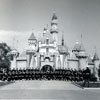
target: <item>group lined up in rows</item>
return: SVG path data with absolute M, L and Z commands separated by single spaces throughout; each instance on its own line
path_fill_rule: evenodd
M 40 80 L 44 79 L 51 80 L 59 80 L 74 81 L 83 81 L 85 76 L 86 78 L 87 76 L 86 77 L 86 72 L 83 71 L 85 70 L 75 70 L 65 69 L 67 70 L 63 69 L 57 69 L 53 71 L 49 71 L 45 72 L 41 70 L 35 69 L 28 69 L 18 70 L 12 69 L 14 70 L 7 70 L 6 72 L 0 71 L 0 80 L 6 81 L 5 80 L 9 81 L 20 80 Z

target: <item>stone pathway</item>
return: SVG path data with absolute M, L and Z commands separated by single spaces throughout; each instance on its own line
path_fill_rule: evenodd
M 51 90 L 51 89 L 55 90 L 53 89 L 60 90 L 79 90 L 77 89 L 81 90 L 82 89 L 72 84 L 70 83 L 72 82 L 60 81 L 46 81 L 42 80 L 44 81 L 18 81 L 12 84 L 7 85 L 3 87 L 2 86 L 0 90 L 10 90 L 19 89 L 17 90 L 22 89 L 29 89 L 34 90 L 35 89 L 39 90 L 42 89 L 46 89 Z
M 60 100 L 100 100 L 100 93 L 99 89 L 98 92 L 93 90 L 88 90 L 82 89 L 74 85 L 69 82 L 63 81 L 16 81 L 18 82 L 1 87 L 0 88 L 0 99 L 29 99 L 27 100 L 31 99 L 38 100 L 44 99 L 48 100 L 52 99 L 53 100 L 55 99 Z

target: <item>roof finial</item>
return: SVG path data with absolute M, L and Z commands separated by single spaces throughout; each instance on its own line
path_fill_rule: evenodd
M 18 45 L 19 41 L 17 39 L 17 51 L 18 49 Z
M 52 20 L 57 19 L 57 17 L 55 13 L 53 13 Z
M 64 32 L 62 30 L 62 45 L 64 45 L 64 38 L 63 34 Z
M 12 46 L 14 50 L 15 48 L 15 37 L 13 37 L 13 46 Z
M 95 52 L 97 52 L 96 47 L 95 45 L 94 48 Z
M 32 27 L 32 34 L 34 30 Z
M 99 60 L 99 57 L 96 50 L 96 45 L 95 48 L 95 53 L 93 58 L 94 62 L 95 60 Z
M 83 37 L 81 32 L 81 45 L 83 41 L 82 42 Z

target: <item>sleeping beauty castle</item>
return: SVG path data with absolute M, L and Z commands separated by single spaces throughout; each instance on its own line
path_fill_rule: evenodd
M 18 56 L 18 51 L 14 49 L 11 52 L 11 53 L 13 56 L 13 60 L 11 62 L 11 69 L 24 69 L 28 68 L 39 69 L 39 70 L 43 69 L 47 70 L 46 69 L 56 70 L 54 69 L 74 69 L 78 70 L 80 69 L 84 69 L 88 66 L 91 70 L 93 73 L 93 71 L 97 71 L 99 67 L 99 58 L 97 54 L 97 52 L 95 52 L 94 57 L 91 58 L 86 51 L 84 47 L 83 43 L 80 43 L 76 42 L 75 45 L 72 50 L 69 51 L 69 50 L 65 43 L 64 42 L 64 37 L 62 34 L 62 39 L 60 44 L 58 44 L 58 34 L 60 34 L 58 30 L 58 18 L 55 13 L 54 13 L 51 20 L 51 29 L 45 28 L 44 29 L 42 34 L 43 34 L 41 39 L 37 40 L 34 33 L 32 33 L 30 37 L 28 39 L 28 44 L 29 48 L 26 48 L 26 51 L 22 52 L 23 53 Z

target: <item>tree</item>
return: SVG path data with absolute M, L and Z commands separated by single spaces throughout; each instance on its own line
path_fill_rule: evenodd
M 10 57 L 8 56 L 11 56 L 7 54 L 11 51 L 11 50 L 9 46 L 5 43 L 0 43 L 0 68 L 4 68 L 9 69 L 10 67 Z
M 100 65 L 99 63 L 98 75 L 100 78 Z

